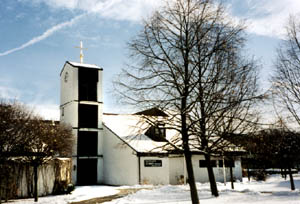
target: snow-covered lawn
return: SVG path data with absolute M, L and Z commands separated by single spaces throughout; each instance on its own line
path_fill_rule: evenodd
M 278 203 L 283 204 L 300 204 L 300 174 L 295 175 L 295 179 L 296 191 L 290 191 L 290 184 L 288 179 L 286 180 L 282 179 L 279 175 L 270 177 L 264 182 L 250 181 L 249 183 L 246 179 L 242 182 L 236 182 L 234 191 L 231 187 L 229 182 L 225 187 L 223 183 L 218 183 L 218 187 L 220 195 L 217 199 L 211 195 L 208 183 L 203 184 L 197 183 L 199 197 L 201 204 L 221 204 L 228 203 L 247 204 L 251 203 L 260 204 L 274 204 Z M 171 204 L 180 203 L 184 204 L 191 203 L 190 199 L 189 188 L 188 186 L 180 185 L 175 186 L 169 185 L 163 186 L 152 186 L 153 189 L 147 190 L 143 189 L 134 194 L 131 194 L 125 197 L 108 202 L 105 203 L 110 204 L 159 204 L 157 203 L 166 204 Z M 72 202 L 111 195 L 118 193 L 118 189 L 131 188 L 149 188 L 149 186 L 120 187 L 102 186 L 87 186 L 83 187 L 77 187 L 71 195 L 53 196 L 43 197 L 39 198 L 39 203 L 48 204 L 66 204 Z M 23 203 L 28 204 L 34 203 L 32 199 L 22 199 L 9 202 L 19 204 Z
M 218 187 L 220 195 L 218 198 L 212 197 L 208 183 L 203 184 L 197 183 L 198 192 L 201 204 L 229 204 L 233 203 L 240 204 L 247 204 L 251 203 L 260 204 L 272 204 L 276 203 L 285 204 L 300 204 L 300 193 L 299 189 L 292 191 L 290 189 L 290 184 L 288 179 L 286 181 L 279 176 L 273 176 L 265 182 L 247 181 L 235 183 L 235 190 L 232 190 L 229 182 L 225 187 L 223 183 L 218 183 Z M 191 203 L 190 198 L 189 190 L 188 186 L 173 186 L 169 185 L 160 187 L 153 190 L 142 190 L 136 193 L 120 199 L 108 202 L 110 204 L 132 204 L 136 203 L 143 204 L 153 204 L 155 203 L 172 204 L 178 203 L 185 204 Z M 300 189 L 300 174 L 295 179 L 296 187 Z

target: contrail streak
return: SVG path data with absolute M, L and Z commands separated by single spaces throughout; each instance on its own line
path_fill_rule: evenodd
M 27 42 L 18 47 L 8 50 L 4 52 L 0 53 L 0 56 L 4 56 L 12 53 L 23 49 L 36 43 L 40 41 L 45 39 L 50 36 L 57 31 L 65 27 L 67 27 L 73 25 L 74 23 L 85 15 L 87 14 L 82 14 L 78 16 L 77 16 L 70 20 L 56 25 L 52 27 L 47 30 L 42 34 L 33 38 Z

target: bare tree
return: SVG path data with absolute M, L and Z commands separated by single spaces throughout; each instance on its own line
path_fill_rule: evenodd
M 154 13 L 150 19 L 144 22 L 143 30 L 128 44 L 131 52 L 130 58 L 136 63 L 123 71 L 121 76 L 116 83 L 118 92 L 123 100 L 128 103 L 140 107 L 156 107 L 168 113 L 170 122 L 166 121 L 168 128 L 176 129 L 180 134 L 180 143 L 173 141 L 184 153 L 186 162 L 192 201 L 194 203 L 199 203 L 192 165 L 191 156 L 191 146 L 196 138 L 200 143 L 196 144 L 205 144 L 199 148 L 205 153 L 210 153 L 208 136 L 213 136 L 219 133 L 225 134 L 225 131 L 217 130 L 210 132 L 206 129 L 208 125 L 212 125 L 214 122 L 227 124 L 231 119 L 230 114 L 235 114 L 237 119 L 243 120 L 247 115 L 247 101 L 255 98 L 249 90 L 253 88 L 253 95 L 256 91 L 256 75 L 252 63 L 242 62 L 240 53 L 244 40 L 242 36 L 243 25 L 234 23 L 229 19 L 222 5 L 212 0 L 178 0 L 174 1 L 165 1 L 166 5 Z M 249 108 L 253 103 L 249 101 Z M 242 125 L 236 124 L 236 128 Z
M 208 173 L 212 192 L 213 195 L 218 196 L 217 186 L 215 180 L 212 168 L 210 164 L 211 156 L 222 156 L 232 145 L 229 137 L 233 135 L 248 133 L 252 131 L 258 120 L 258 115 L 254 108 L 257 104 L 256 103 L 264 97 L 258 93 L 257 72 L 255 61 L 251 60 L 245 60 L 241 54 L 244 40 L 240 32 L 236 27 L 232 27 L 227 24 L 223 25 L 217 24 L 215 28 L 211 28 L 212 35 L 215 38 L 210 39 L 210 43 L 216 46 L 211 48 L 216 50 L 214 54 L 209 58 L 202 62 L 198 69 L 196 96 L 198 100 L 195 104 L 193 110 L 189 115 L 190 119 L 194 124 L 191 129 L 193 136 L 192 145 L 197 149 L 201 150 L 204 154 L 206 160 Z M 206 55 L 200 48 L 196 54 L 201 57 Z
M 0 176 L 0 204 L 2 199 L 1 192 L 9 190 L 10 184 L 10 178 L 12 177 L 11 172 L 10 166 L 8 164 L 13 157 L 18 156 L 21 148 L 21 143 L 23 140 L 22 133 L 22 129 L 25 125 L 31 118 L 31 113 L 25 110 L 23 106 L 18 103 L 14 101 L 10 102 L 1 101 L 0 104 Z M 3 186 L 6 186 L 6 190 L 2 189 Z M 5 195 L 6 200 L 9 199 Z
M 10 156 L 14 156 L 19 150 L 20 148 L 20 144 L 23 140 L 21 133 L 22 127 L 24 127 L 31 119 L 32 115 L 30 111 L 25 110 L 25 108 L 21 105 L 16 102 L 7 102 L 1 101 L 0 106 L 0 141 L 0 161 L 6 159 Z
M 38 167 L 57 157 L 69 157 L 71 156 L 73 141 L 73 136 L 70 127 L 63 124 L 59 124 L 52 121 L 45 121 L 37 117 L 32 119 L 27 123 L 22 132 L 24 137 L 22 144 L 22 149 L 21 153 L 23 161 L 33 166 L 34 172 L 34 198 L 36 203 L 38 200 Z
M 293 177 L 292 172 L 292 168 L 296 166 L 299 162 L 300 156 L 300 136 L 299 132 L 292 131 L 282 127 L 277 126 L 277 129 L 266 129 L 255 133 L 248 136 L 247 138 L 243 143 L 245 149 L 251 153 L 256 162 L 256 168 L 264 169 L 269 168 L 275 168 L 288 169 L 290 180 L 291 190 L 295 190 L 295 186 Z
M 35 201 L 38 201 L 38 190 L 37 186 L 38 172 L 38 167 L 43 164 L 59 156 L 62 157 L 67 157 L 71 155 L 71 150 L 73 143 L 73 137 L 71 132 L 71 128 L 63 124 L 59 124 L 52 121 L 47 121 L 43 120 L 39 117 L 33 115 L 26 107 L 15 102 L 11 103 L 2 102 L 0 105 L 0 165 L 6 165 L 10 159 L 19 159 L 20 161 L 28 163 L 34 167 L 34 179 L 35 183 L 34 188 L 34 193 Z M 0 170 L 4 170 L 1 167 Z
M 277 50 L 277 60 L 275 63 L 275 72 L 272 78 L 273 86 L 273 92 L 278 100 L 279 103 L 275 103 L 276 107 L 281 107 L 279 106 L 284 105 L 284 109 L 288 111 L 291 115 L 294 120 L 300 125 L 300 117 L 299 113 L 300 107 L 300 35 L 300 22 L 297 22 L 295 16 L 290 16 L 286 30 L 286 37 Z

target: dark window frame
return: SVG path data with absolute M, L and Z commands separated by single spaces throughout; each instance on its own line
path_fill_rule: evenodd
M 199 160 L 199 167 L 202 168 L 206 168 L 207 166 L 207 161 L 205 160 Z M 211 167 L 215 168 L 216 166 L 217 168 L 217 160 L 211 160 L 210 163 L 211 163 Z
M 78 72 L 78 99 L 81 101 L 97 101 L 98 93 L 97 89 L 97 85 L 99 80 L 98 71 L 97 69 L 81 68 Z
M 98 159 L 80 159 L 80 157 L 77 161 L 77 185 L 96 185 L 97 183 L 97 179 L 98 173 L 97 169 L 98 163 Z
M 235 167 L 235 163 L 234 160 L 225 160 L 225 167 L 230 167 L 234 168 Z M 223 167 L 223 160 L 219 160 L 219 167 Z
M 98 132 L 94 131 L 78 131 L 77 151 L 77 155 L 80 156 L 97 156 L 98 154 Z
M 84 104 L 79 104 L 78 107 L 78 124 L 79 128 L 98 128 L 98 105 Z
M 152 140 L 160 142 L 158 141 L 166 141 L 166 131 L 165 124 L 163 123 L 159 123 L 155 125 L 153 125 L 146 131 L 145 135 L 146 135 L 152 139 Z

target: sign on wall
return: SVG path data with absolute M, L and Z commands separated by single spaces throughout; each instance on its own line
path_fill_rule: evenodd
M 144 166 L 147 167 L 162 167 L 162 160 L 144 160 Z

